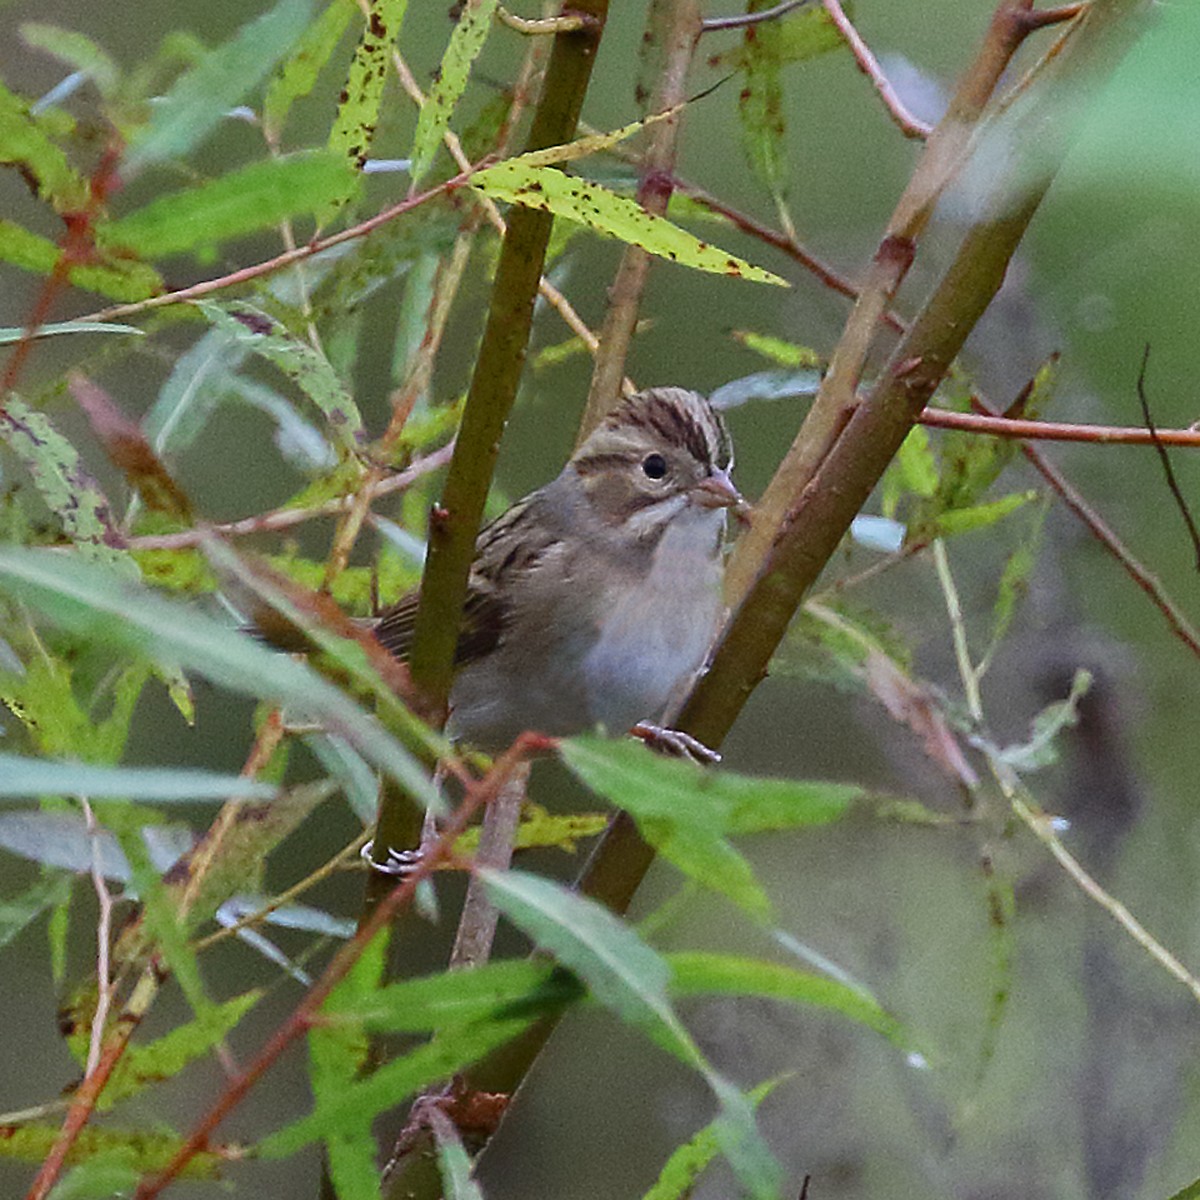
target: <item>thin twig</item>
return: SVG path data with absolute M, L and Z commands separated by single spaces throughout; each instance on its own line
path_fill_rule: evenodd
M 743 28 L 782 17 L 809 2 L 809 0 L 785 0 L 769 9 L 724 17 L 709 18 L 702 21 L 701 32 L 706 33 L 723 30 Z
M 953 579 L 944 542 L 940 537 L 932 543 L 932 552 L 936 571 L 950 622 L 955 656 L 966 699 L 968 711 L 973 721 L 980 723 L 983 719 L 982 701 L 979 688 L 979 675 L 971 659 L 963 611 L 958 591 Z
M 861 71 L 868 77 L 879 96 L 888 114 L 906 137 L 923 140 L 929 136 L 932 127 L 910 113 L 888 80 L 874 55 L 845 13 L 839 0 L 822 0 L 823 6 L 839 33 L 850 49 Z
M 347 511 L 354 504 L 355 496 L 343 496 L 310 507 L 284 508 L 226 523 L 184 530 L 169 534 L 130 537 L 126 544 L 130 550 L 170 550 L 198 546 L 214 534 L 237 537 L 289 528 L 317 518 Z M 371 500 L 409 488 L 427 475 L 443 467 L 449 462 L 453 449 L 453 441 L 416 461 L 407 468 L 378 481 L 368 489 Z
M 918 418 L 919 423 L 929 426 L 1017 439 L 1129 445 L 1171 445 L 1200 448 L 1200 429 L 1178 429 L 1156 430 L 1152 424 L 1146 427 L 1108 426 L 1012 418 L 986 413 L 965 413 L 926 407 Z
M 85 1077 L 95 1071 L 100 1060 L 104 1035 L 113 995 L 110 965 L 110 944 L 113 903 L 102 869 L 100 833 L 93 810 L 86 797 L 80 795 L 79 800 L 84 812 L 91 851 L 90 872 L 98 904 L 97 935 L 97 999 L 92 1021 L 88 1055 L 85 1068 Z
M 1196 555 L 1197 569 L 1200 570 L 1200 534 L 1178 483 L 1169 457 L 1160 434 L 1155 427 L 1145 387 L 1145 381 L 1151 346 L 1146 343 L 1136 385 L 1136 389 L 1145 423 L 1160 460 L 1167 483 L 1176 504 L 1185 522 Z

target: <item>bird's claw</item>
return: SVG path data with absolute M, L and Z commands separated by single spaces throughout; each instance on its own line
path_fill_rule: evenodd
M 374 859 L 374 843 L 372 839 L 361 848 L 360 855 L 372 870 L 391 877 L 406 878 L 413 874 L 423 861 L 424 855 L 423 847 L 405 850 L 388 849 L 386 856 L 381 862 Z

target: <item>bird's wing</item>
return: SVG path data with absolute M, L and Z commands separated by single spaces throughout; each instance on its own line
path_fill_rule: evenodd
M 476 544 L 476 557 L 470 572 L 462 626 L 455 654 L 455 665 L 460 666 L 478 659 L 495 649 L 503 637 L 512 605 L 514 575 L 526 575 L 558 538 L 538 519 L 539 493 L 534 493 L 508 510 L 482 530 Z M 381 614 L 374 629 L 375 638 L 395 657 L 406 659 L 411 649 L 420 594 L 414 590 Z

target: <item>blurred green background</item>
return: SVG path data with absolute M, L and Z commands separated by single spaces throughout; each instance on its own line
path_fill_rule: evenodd
M 1021 833 L 982 847 L 971 828 L 919 828 L 860 818 L 804 835 L 757 838 L 747 847 L 777 906 L 781 927 L 866 985 L 929 1046 L 927 1070 L 845 1020 L 738 1000 L 697 1002 L 684 1013 L 715 1062 L 745 1084 L 787 1076 L 761 1110 L 770 1140 L 796 1179 L 811 1171 L 810 1199 L 1162 1200 L 1200 1174 L 1197 1006 Z M 1144 345 L 1152 346 L 1147 392 L 1160 426 L 1194 421 L 1200 266 L 1200 5 L 1164 5 L 1104 93 L 1085 98 L 1088 128 L 1038 214 L 1001 294 L 971 339 L 964 362 L 995 402 L 1006 405 L 1052 350 L 1063 355 L 1054 419 L 1140 425 L 1135 383 Z M 1200 667 L 1130 580 L 1066 512 L 1055 506 L 1029 598 L 983 689 L 988 721 L 999 736 L 1017 738 L 1081 665 L 1098 677 L 1061 763 L 1032 784 L 1044 809 L 1070 818 L 1067 846 L 1187 964 L 1200 969 L 1195 802 L 1200 756 L 1195 717 Z M 566 1021 L 485 1163 L 481 1178 L 490 1200 L 598 1200 L 641 1194 L 671 1148 L 710 1117 L 705 1089 L 607 1016 L 589 1011 Z M 854 279 L 861 273 L 919 152 L 897 132 L 846 52 L 789 67 L 786 84 L 791 209 L 803 244 Z M 707 391 L 766 365 L 729 336 L 748 328 L 830 352 L 848 305 L 772 250 L 723 229 L 715 240 L 792 281 L 790 292 L 656 266 L 629 371 L 639 384 L 680 384 Z M 907 733 L 870 701 L 788 672 L 787 657 L 749 703 L 725 750 L 736 770 L 860 780 L 955 815 L 960 800 Z M 1054 446 L 1046 449 L 1187 611 L 1195 609 L 1195 559 L 1152 449 Z M 138 62 L 169 30 L 188 28 L 211 45 L 261 8 L 222 1 L 91 5 L 8 2 L 0 69 L 10 88 L 37 96 L 59 81 L 60 67 L 19 42 L 21 21 L 49 21 L 88 32 L 124 65 Z M 978 42 L 993 6 L 985 0 L 857 0 L 855 23 L 918 113 L 933 118 Z M 40 925 L 6 959 L 7 1034 L 0 1042 L 0 1108 L 37 1103 L 75 1074 L 56 1035 Z M 215 519 L 283 502 L 296 485 L 271 448 L 265 418 L 224 408 L 181 474 L 199 508 Z M 512 497 L 551 477 L 568 454 L 588 382 L 588 363 L 581 357 L 528 374 L 502 455 L 498 485 Z M 774 206 L 749 173 L 739 143 L 734 80 L 688 111 L 678 172 L 770 224 Z M 918 672 L 956 696 L 959 690 L 942 599 L 924 558 L 889 573 L 861 595 L 914 641 Z M 195 731 L 164 704 L 142 715 L 132 757 L 237 768 L 246 740 L 247 707 L 202 691 Z M 644 5 L 614 4 L 584 118 L 601 129 L 634 120 L 633 83 Z M 758 495 L 804 414 L 798 401 L 748 405 L 730 414 L 743 491 Z M 998 1029 L 987 1025 L 994 959 L 980 859 L 985 852 L 1018 879 L 1011 992 Z M 620 246 L 581 235 L 554 276 L 592 326 L 598 325 Z M 1003 558 L 988 532 L 949 543 L 969 626 L 983 637 Z M 434 389 L 445 400 L 464 387 L 487 299 L 487 278 L 478 262 L 455 311 Z M 697 896 L 670 928 L 670 943 L 747 951 L 746 925 L 718 900 Z M 371 312 L 379 333 L 359 369 L 359 402 L 376 429 L 385 408 L 393 290 Z M 425 82 L 448 36 L 447 5 L 412 2 L 401 46 Z M 169 366 L 150 347 L 106 382 L 130 414 L 144 413 Z M 299 1062 L 281 1068 L 266 1111 L 246 1110 L 233 1124 L 246 1137 L 305 1105 Z M 147 1102 L 146 1115 L 184 1123 L 218 1084 L 215 1071 L 199 1071 Z M 912 313 L 958 227 L 950 196 L 897 307 Z M 245 1194 L 272 1200 L 310 1194 L 310 1163 L 245 1168 Z M 349 817 L 288 844 L 290 878 L 320 861 L 353 830 Z M 38 284 L 5 267 L 0 288 L 0 325 L 20 324 Z M 207 171 L 258 152 L 250 130 L 221 130 L 200 160 Z M 404 154 L 412 131 L 411 106 L 398 97 L 375 146 L 380 157 Z M 296 997 L 283 985 L 233 1041 L 246 1053 Z M 334 79 L 291 131 L 298 144 L 322 135 L 338 85 Z M 521 46 L 501 36 L 488 45 L 482 75 L 508 79 Z M 239 980 L 270 974 L 242 949 L 223 949 L 210 966 Z M 29 206 L 19 179 L 0 176 L 0 209 L 24 220 Z M 73 348 L 39 346 L 31 378 L 53 377 Z M 648 913 L 677 886 L 660 867 L 638 901 Z M 1177 451 L 1174 467 L 1190 500 L 1200 479 L 1195 458 Z M 59 418 L 107 479 L 80 419 L 64 408 Z M 357 887 L 345 883 L 322 894 L 328 905 L 352 914 Z M 696 1191 L 707 1200 L 733 1193 L 719 1166 Z M 535 343 L 559 342 L 564 328 L 543 311 Z M 15 1195 L 25 1174 L 0 1164 L 0 1193 Z M 1041 485 L 1018 458 L 1008 488 Z M 16 887 L 28 868 L 5 856 L 0 871 Z M 405 185 L 387 176 L 371 185 L 381 201 Z M 699 67 L 694 92 L 716 81 L 723 69 Z M 1018 70 L 1055 34 L 1042 33 L 1018 60 Z M 218 1195 L 216 1186 L 180 1185 L 179 1195 Z M 734 34 L 712 34 L 713 54 L 733 44 Z M 185 346 L 186 333 L 171 331 L 161 347 Z M 541 800 L 563 783 L 547 771 Z M 861 549 L 838 572 L 872 561 Z M 274 252 L 268 238 L 242 252 Z

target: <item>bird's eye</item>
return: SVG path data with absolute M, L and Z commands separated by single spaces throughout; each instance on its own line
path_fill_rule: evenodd
M 663 455 L 656 453 L 651 453 L 643 460 L 642 469 L 647 477 L 654 480 L 659 480 L 665 477 L 667 470 L 667 463 Z

